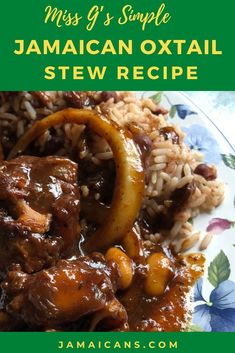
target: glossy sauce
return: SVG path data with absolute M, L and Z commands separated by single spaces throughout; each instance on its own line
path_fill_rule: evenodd
M 129 323 L 131 331 L 180 331 L 185 330 L 189 321 L 191 316 L 190 295 L 192 286 L 195 282 L 203 273 L 204 256 L 200 254 L 196 254 L 184 259 L 175 258 L 171 255 L 171 260 L 175 267 L 175 272 L 174 276 L 169 282 L 163 294 L 159 296 L 147 297 L 144 287 L 144 277 L 147 275 L 137 271 L 132 285 L 127 292 L 122 294 L 120 297 L 121 302 L 127 310 Z
M 68 330 L 167 331 L 179 331 L 185 329 L 190 318 L 189 301 L 190 290 L 203 271 L 203 255 L 191 255 L 184 259 L 173 255 L 169 249 L 142 239 L 145 231 L 137 221 L 133 227 L 119 243 L 101 254 L 93 252 L 95 244 L 87 248 L 87 257 L 82 256 L 80 242 L 89 235 L 81 234 L 79 224 L 80 202 L 82 206 L 82 212 L 88 220 L 98 226 L 104 222 L 109 211 L 109 205 L 93 199 L 81 200 L 77 179 L 78 179 L 77 165 L 66 158 L 52 157 L 39 158 L 26 156 L 7 162 L 2 162 L 0 169 L 0 221 L 1 225 L 0 252 L 1 289 L 0 330 L 55 330 L 64 331 Z M 187 185 L 175 197 L 175 207 L 184 207 L 191 189 L 191 185 Z

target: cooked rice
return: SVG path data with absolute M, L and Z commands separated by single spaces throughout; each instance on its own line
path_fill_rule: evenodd
M 168 122 L 166 116 L 161 114 L 155 114 L 160 108 L 150 99 L 137 99 L 134 94 L 127 92 L 120 92 L 118 103 L 112 97 L 105 102 L 99 104 L 94 108 L 102 111 L 120 126 L 127 126 L 136 125 L 141 132 L 149 136 L 152 142 L 149 170 L 150 174 L 146 182 L 145 195 L 143 202 L 142 209 L 147 211 L 151 217 L 161 213 L 166 214 L 172 201 L 171 196 L 172 192 L 183 187 L 192 181 L 195 185 L 195 189 L 188 202 L 187 211 L 181 212 L 174 217 L 174 223 L 169 232 L 163 235 L 171 239 L 181 239 L 181 250 L 187 250 L 197 243 L 200 238 L 199 232 L 192 235 L 193 228 L 189 220 L 202 212 L 210 212 L 222 202 L 224 194 L 224 185 L 217 180 L 208 181 L 202 176 L 193 173 L 197 165 L 201 163 L 203 157 L 199 152 L 191 150 L 184 144 L 184 134 L 179 127 L 175 126 Z M 18 138 L 23 135 L 26 129 L 34 123 L 35 119 L 40 119 L 56 111 L 63 109 L 68 106 L 63 92 L 44 92 L 42 100 L 46 98 L 44 105 L 32 92 L 25 92 L 9 93 L 0 92 L 0 125 L 2 136 L 12 146 Z M 92 137 L 93 149 L 92 153 L 81 148 L 81 137 L 85 127 L 68 124 L 56 128 L 56 135 L 64 137 L 64 145 L 55 154 L 66 155 L 72 148 L 77 150 L 80 158 L 90 159 L 94 164 L 98 165 L 104 160 L 112 159 L 112 153 L 106 142 L 94 133 Z M 165 140 L 159 130 L 165 127 L 173 127 L 179 138 L 179 144 L 174 144 L 171 139 Z M 46 131 L 37 141 L 40 151 L 44 150 L 45 146 L 52 141 L 51 131 Z M 207 233 L 199 248 L 205 249 L 213 236 Z M 163 236 L 157 233 L 148 235 L 149 240 L 158 241 Z M 90 193 L 86 185 L 82 185 L 81 190 L 84 197 Z M 99 98 L 101 92 L 88 92 L 95 99 Z M 99 199 L 98 192 L 94 198 Z
M 197 244 L 200 239 L 200 232 L 196 232 L 198 233 L 195 233 L 191 236 L 186 238 L 182 243 L 181 245 L 181 249 L 179 249 L 183 252 L 189 250 Z
M 204 236 L 204 237 L 201 242 L 199 248 L 199 250 L 203 251 L 204 249 L 205 251 L 211 242 L 213 238 L 213 233 L 209 232 Z

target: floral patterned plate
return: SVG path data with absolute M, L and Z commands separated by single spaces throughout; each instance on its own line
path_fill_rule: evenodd
M 171 122 L 180 126 L 187 134 L 185 141 L 192 149 L 196 149 L 203 152 L 205 162 L 216 164 L 218 171 L 218 178 L 224 182 L 226 187 L 224 203 L 209 214 L 202 214 L 194 219 L 194 229 L 203 232 L 212 231 L 214 235 L 213 241 L 205 251 L 207 260 L 205 273 L 203 278 L 198 281 L 194 291 L 194 305 L 193 324 L 189 331 L 196 331 L 235 332 L 235 151 L 223 134 L 216 126 L 213 121 L 213 117 L 209 117 L 204 114 L 196 104 L 183 94 L 175 92 L 138 92 L 138 95 L 151 98 L 169 110 L 169 118 Z M 223 123 L 226 124 L 226 116 Z

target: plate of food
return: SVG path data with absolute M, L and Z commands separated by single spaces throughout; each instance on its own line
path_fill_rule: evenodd
M 7 331 L 207 331 L 235 331 L 235 281 L 234 265 L 235 237 L 233 228 L 235 223 L 234 208 L 235 187 L 234 183 L 235 153 L 227 140 L 206 115 L 184 95 L 176 92 L 34 92 L 0 92 L 1 161 L 0 166 L 0 277 L 1 285 L 0 331 Z

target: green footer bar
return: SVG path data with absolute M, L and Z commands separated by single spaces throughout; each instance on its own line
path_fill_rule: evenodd
M 173 333 L 110 333 L 103 332 L 89 333 L 83 332 L 75 333 L 61 332 L 39 333 L 0 333 L 0 353 L 15 353 L 19 352 L 30 353 L 57 353 L 65 351 L 90 352 L 98 353 L 99 352 L 156 352 L 188 353 L 219 352 L 230 352 L 234 350 L 235 333 L 203 333 L 199 332 Z

